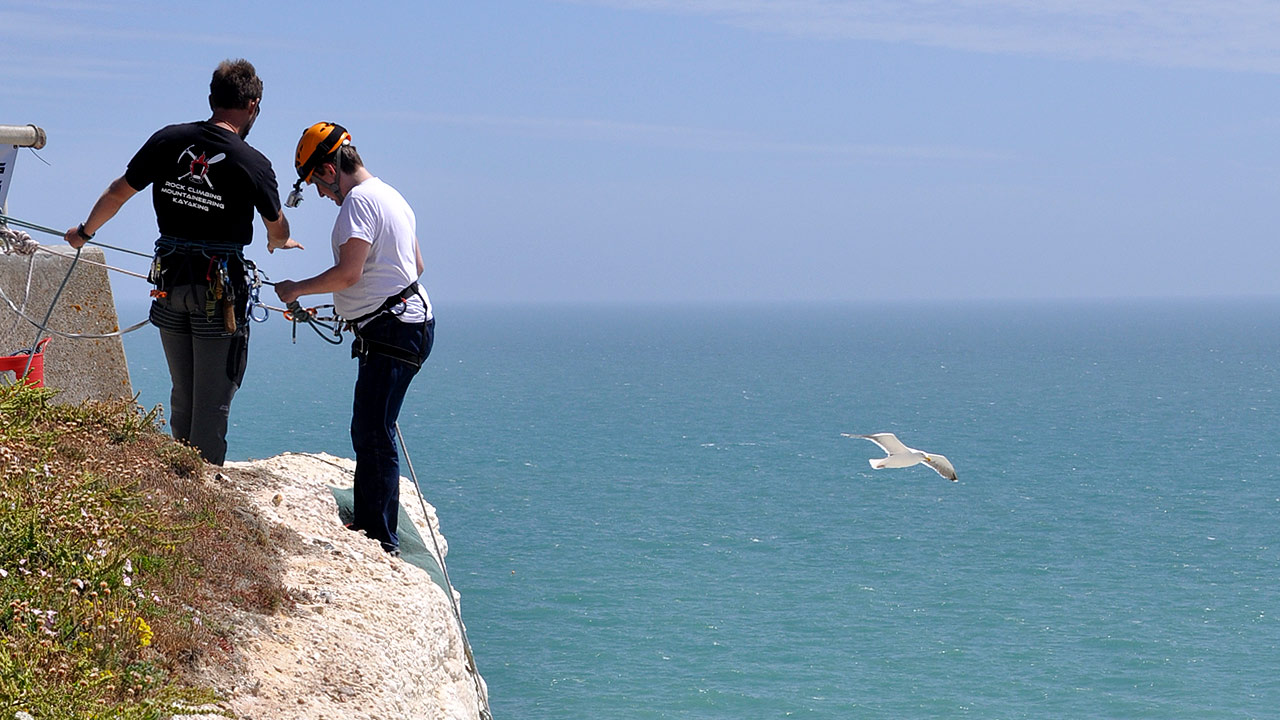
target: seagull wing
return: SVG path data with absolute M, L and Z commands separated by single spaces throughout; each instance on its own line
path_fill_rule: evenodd
M 957 481 L 957 475 L 950 461 L 944 456 L 936 454 L 926 453 L 924 463 L 933 469 L 944 478 L 951 481 Z
M 859 438 L 871 441 L 877 445 L 888 454 L 900 454 L 913 452 L 906 446 L 892 433 L 879 433 L 868 435 L 864 435 L 841 433 L 844 437 Z

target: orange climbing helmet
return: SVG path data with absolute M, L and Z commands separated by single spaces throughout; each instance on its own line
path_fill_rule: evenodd
M 351 144 L 352 138 L 345 128 L 334 123 L 321 122 L 313 125 L 305 130 L 297 146 L 295 157 L 295 168 L 301 182 L 310 182 L 311 176 L 319 165 L 333 157 L 340 146 Z
M 346 129 L 334 123 L 322 122 L 313 125 L 305 130 L 297 146 L 295 156 L 295 168 L 299 177 L 285 203 L 286 207 L 295 208 L 302 200 L 302 183 L 311 181 L 315 170 L 323 163 L 335 157 L 338 149 L 343 146 L 351 144 L 352 139 Z M 336 193 L 337 182 L 332 185 Z

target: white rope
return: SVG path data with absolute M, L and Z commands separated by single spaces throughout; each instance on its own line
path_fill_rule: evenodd
M 43 332 L 69 339 L 104 339 L 121 336 L 139 329 L 149 324 L 149 319 L 145 319 L 126 328 L 107 333 L 77 333 L 67 332 L 44 326 L 40 321 L 30 316 L 16 306 L 10 298 L 0 288 L 0 298 L 17 316 L 19 320 L 25 320 L 34 327 Z
M 461 614 L 448 573 L 443 554 L 440 548 L 423 493 L 415 472 L 399 426 L 397 421 L 394 425 L 401 451 L 404 455 L 414 487 L 420 501 L 427 533 L 431 536 L 435 557 L 440 567 L 447 588 L 446 592 L 458 623 L 468 668 L 473 677 L 478 699 L 481 703 L 480 720 L 493 720 L 486 688 L 479 673 Z M 313 456 L 311 458 L 330 465 L 354 477 L 354 472 L 343 466 L 325 459 Z
M 13 323 L 10 327 L 8 333 L 13 334 L 17 329 L 29 301 L 34 269 L 34 250 L 30 245 L 35 244 L 38 248 L 38 244 L 31 240 L 30 235 L 20 230 L 16 231 L 0 225 L 0 245 L 3 245 L 6 254 L 15 253 L 28 256 L 27 276 L 21 310 L 15 310 L 16 316 Z
M 424 494 L 416 476 L 400 427 L 397 421 L 394 425 L 401 451 L 404 455 L 416 491 L 422 505 L 422 510 L 440 567 L 448 589 L 447 593 L 456 617 L 462 640 L 469 671 L 473 676 L 478 697 L 481 703 L 480 714 L 481 720 L 493 720 L 485 686 L 481 680 L 454 591 L 448 573 L 443 554 L 440 549 L 435 532 L 431 527 Z
M 140 279 L 146 280 L 148 279 L 146 275 L 123 269 L 87 258 L 81 257 L 79 262 L 84 262 L 111 270 Z M 48 249 L 35 242 L 36 247 L 35 249 L 55 256 L 65 258 L 66 256 L 62 253 Z
M 0 225 L 0 245 L 6 254 L 17 254 L 29 256 L 26 286 L 22 303 L 20 308 L 0 287 L 0 298 L 14 313 L 16 317 L 10 332 L 16 329 L 21 320 L 25 320 L 41 333 L 47 333 L 69 339 L 105 339 L 120 336 L 144 327 L 150 322 L 148 318 L 127 328 L 107 333 L 77 333 L 67 332 L 47 327 L 47 317 L 43 323 L 25 313 L 29 301 L 34 264 L 34 253 L 39 250 L 58 257 L 67 258 L 63 254 L 43 247 L 26 232 Z M 82 261 L 146 280 L 145 276 L 81 257 L 77 252 L 77 257 L 72 260 L 72 267 L 68 272 L 72 271 L 76 262 Z

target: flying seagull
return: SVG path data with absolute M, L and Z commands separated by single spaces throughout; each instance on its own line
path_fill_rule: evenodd
M 957 476 L 953 466 L 946 457 L 938 454 L 928 453 L 908 447 L 901 442 L 893 433 L 880 433 L 865 435 L 841 433 L 845 437 L 866 439 L 874 443 L 887 453 L 887 457 L 868 460 L 873 469 L 909 467 L 923 462 L 944 478 L 953 481 L 957 481 Z

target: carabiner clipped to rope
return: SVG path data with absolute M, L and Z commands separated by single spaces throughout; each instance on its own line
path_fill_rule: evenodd
M 292 334 L 292 341 L 296 345 L 296 332 L 298 324 L 303 323 L 310 325 L 313 331 L 322 339 L 331 344 L 339 345 L 343 342 L 342 333 L 342 320 L 335 315 L 331 317 L 319 317 L 317 307 L 303 308 L 296 299 L 287 304 L 287 310 L 283 313 L 285 318 L 293 323 Z M 333 307 L 331 304 L 318 307 Z

